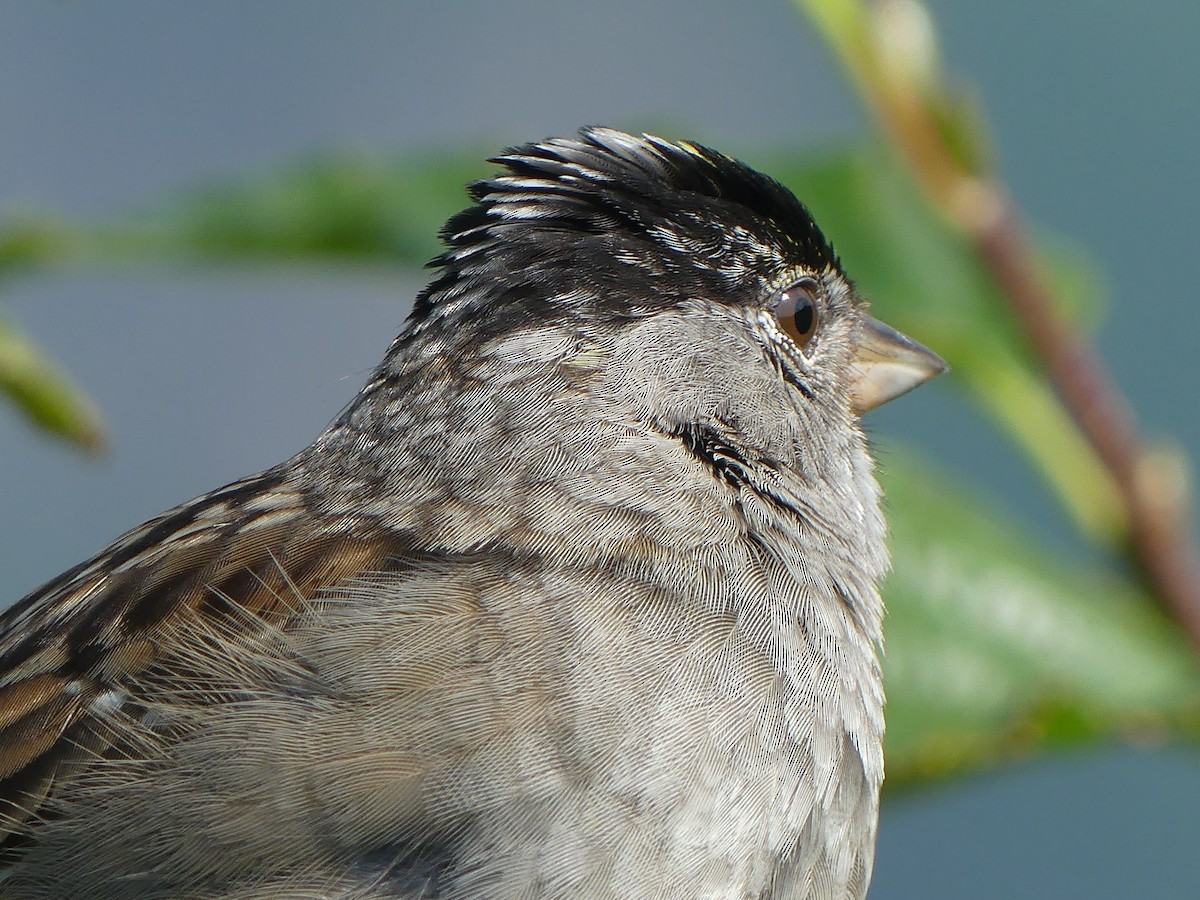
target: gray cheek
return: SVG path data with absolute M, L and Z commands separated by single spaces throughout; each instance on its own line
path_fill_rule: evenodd
M 647 418 L 674 424 L 711 421 L 723 417 L 731 411 L 756 409 L 768 417 L 786 416 L 791 410 L 781 394 L 778 374 L 764 350 L 762 343 L 746 330 L 744 323 L 730 317 L 688 315 L 686 311 L 674 314 L 662 314 L 642 321 L 620 333 L 612 350 L 604 385 L 618 400 L 644 412 Z

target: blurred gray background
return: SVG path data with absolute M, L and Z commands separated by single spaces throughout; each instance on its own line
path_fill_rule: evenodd
M 172 190 L 324 150 L 379 152 L 465 146 L 491 148 L 600 123 L 693 138 L 753 162 L 778 148 L 818 145 L 865 132 L 867 120 L 811 30 L 784 0 L 565 3 L 546 0 L 366 2 L 108 0 L 3 4 L 0 10 L 0 218 L 40 210 L 99 219 L 145 204 Z M 5 283 L 2 313 L 63 362 L 103 408 L 115 445 L 108 457 L 89 462 L 34 434 L 7 409 L 0 409 L 0 602 L 6 604 L 166 506 L 280 460 L 309 441 L 355 392 L 400 325 L 421 279 L 323 270 L 213 273 L 165 268 L 150 274 L 80 272 Z M 993 122 L 1005 177 L 1032 220 L 1081 241 L 1107 268 L 1113 291 L 1100 345 L 1149 432 L 1178 437 L 1195 459 L 1200 448 L 1198 324 L 1193 275 L 1200 195 L 1198 115 L 1200 5 L 1189 2 L 1067 4 L 1029 0 L 987 3 L 933 2 L 949 67 L 976 82 Z M 1171 898 L 1200 896 L 1200 764 L 1189 749 L 1115 749 L 1040 760 L 889 802 L 884 810 L 873 898 Z M 945 384 L 935 384 L 874 417 L 879 441 L 913 441 L 1035 523 L 1040 536 L 1066 553 L 1088 557 L 1031 472 Z

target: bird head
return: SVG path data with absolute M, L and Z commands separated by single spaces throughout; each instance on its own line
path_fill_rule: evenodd
M 873 318 L 807 208 L 785 186 L 738 161 L 696 144 L 591 127 L 574 138 L 552 139 L 516 147 L 492 159 L 503 171 L 470 187 L 474 205 L 450 219 L 441 234 L 447 250 L 431 264 L 439 272 L 416 301 L 409 328 L 398 340 L 392 356 L 403 358 L 415 341 L 436 344 L 440 360 L 476 360 L 484 346 L 519 370 L 521 357 L 545 351 L 546 363 L 599 373 L 588 389 L 636 410 L 635 418 L 670 433 L 709 424 L 764 457 L 790 462 L 815 457 L 814 443 L 836 456 L 858 435 L 856 418 L 945 370 L 937 355 Z

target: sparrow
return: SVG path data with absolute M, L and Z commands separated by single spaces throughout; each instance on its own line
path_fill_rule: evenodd
M 884 699 L 879 660 L 886 528 L 860 415 L 946 369 L 935 354 L 873 318 L 807 209 L 780 183 L 704 146 L 596 127 L 504 151 L 497 174 L 470 187 L 472 206 L 448 220 L 431 282 L 362 392 L 315 442 L 281 464 L 165 511 L 16 603 L 0 620 L 0 899 L 325 898 L 773 900 L 864 897 L 871 874 L 883 763 Z

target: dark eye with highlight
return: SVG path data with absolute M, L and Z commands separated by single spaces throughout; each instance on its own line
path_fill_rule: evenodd
M 817 285 L 809 279 L 792 284 L 780 294 L 779 300 L 774 312 L 784 330 L 798 347 L 803 348 L 810 342 L 819 324 L 819 318 L 816 300 Z

